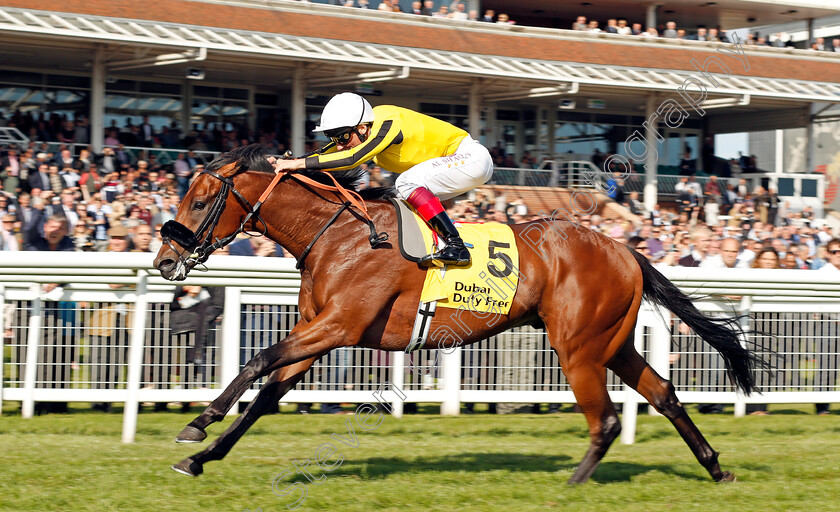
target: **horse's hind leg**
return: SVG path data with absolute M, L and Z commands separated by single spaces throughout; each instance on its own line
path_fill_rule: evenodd
M 588 361 L 578 365 L 573 359 L 563 366 L 563 370 L 575 395 L 578 404 L 582 409 L 588 422 L 591 442 L 588 451 L 568 483 L 572 484 L 583 483 L 588 480 L 597 468 L 615 438 L 619 435 L 621 427 L 617 414 L 608 394 L 606 384 L 606 369 Z
M 192 476 L 197 476 L 203 472 L 203 464 L 209 461 L 220 460 L 231 450 L 234 445 L 257 419 L 270 410 L 279 400 L 283 396 L 299 382 L 317 358 L 311 358 L 274 371 L 260 389 L 254 401 L 250 403 L 244 412 L 233 422 L 229 428 L 204 450 L 183 460 L 172 467 L 175 471 Z M 180 440 L 200 433 L 200 442 L 206 435 L 203 430 L 199 431 L 191 426 L 187 426 L 176 439 Z
M 631 338 L 622 348 L 609 365 L 619 378 L 646 398 L 658 411 L 669 419 L 700 462 L 710 474 L 715 481 L 732 481 L 736 478 L 729 472 L 722 472 L 718 462 L 718 456 L 693 422 L 677 398 L 672 384 L 658 375 L 648 363 L 636 351 Z

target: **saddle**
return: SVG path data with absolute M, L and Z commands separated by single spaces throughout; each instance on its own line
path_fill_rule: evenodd
M 399 249 L 403 257 L 409 261 L 416 262 L 429 254 L 429 248 L 425 239 L 424 235 L 412 209 L 408 203 L 402 199 L 398 198 L 391 198 L 389 199 L 395 208 L 397 214 L 398 224 Z

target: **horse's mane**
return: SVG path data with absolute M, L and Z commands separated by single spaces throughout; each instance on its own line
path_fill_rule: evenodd
M 234 162 L 238 164 L 236 174 L 248 171 L 253 171 L 274 174 L 274 169 L 266 159 L 267 147 L 261 144 L 252 144 L 237 148 L 220 155 L 207 165 L 206 170 L 215 171 L 224 166 Z M 350 170 L 329 172 L 342 187 L 358 192 L 362 198 L 368 200 L 385 199 L 396 196 L 396 190 L 391 187 L 380 187 L 357 189 L 358 184 L 365 174 L 363 169 L 359 167 Z M 334 185 L 333 181 L 325 172 L 314 170 L 303 170 L 295 172 L 323 184 Z

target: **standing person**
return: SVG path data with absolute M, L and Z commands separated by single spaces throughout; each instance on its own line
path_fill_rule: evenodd
M 99 308 L 94 310 L 90 320 L 88 347 L 90 358 L 92 389 L 114 389 L 120 386 L 119 380 L 122 366 L 126 364 L 129 342 L 128 338 L 132 319 L 132 314 L 127 305 L 122 303 L 101 304 Z M 118 224 L 108 230 L 108 252 L 120 253 L 129 251 L 128 230 L 122 224 Z M 111 403 L 95 403 L 93 409 L 107 412 L 111 410 Z M 127 288 L 132 285 L 110 284 L 111 289 Z
M 76 355 L 75 330 L 75 304 L 71 302 L 56 300 L 61 293 L 61 287 L 55 283 L 42 284 L 42 290 L 53 299 L 44 301 L 44 320 L 49 326 L 50 318 L 54 318 L 55 329 L 44 329 L 40 351 L 39 360 L 45 363 L 43 367 L 39 367 L 37 379 L 48 382 L 47 387 L 68 387 L 72 380 L 71 373 L 72 365 Z M 42 206 L 35 209 L 33 222 L 25 236 L 24 251 L 75 251 L 74 241 L 68 235 L 68 224 L 65 216 L 53 215 L 44 220 L 44 211 Z M 67 402 L 58 402 L 38 407 L 37 411 L 60 412 L 67 412 Z M 43 235 L 38 231 L 43 221 Z
M 191 333 L 195 333 L 192 345 L 186 351 L 186 362 L 193 364 L 194 375 L 186 377 L 188 381 L 196 381 L 207 388 L 207 365 L 212 363 L 212 359 L 207 357 L 207 347 L 215 344 L 207 342 L 212 337 L 217 318 L 221 315 L 224 309 L 224 287 L 178 286 L 175 291 L 173 300 L 170 306 L 170 325 L 172 340 L 171 345 L 176 347 L 188 344 L 187 336 Z
M 828 354 L 837 352 L 837 345 L 836 318 L 831 322 L 819 322 L 820 327 L 824 329 L 834 327 L 834 333 L 829 332 L 827 336 L 819 336 L 820 340 L 826 340 L 819 344 L 823 345 L 814 351 L 817 354 L 822 354 L 817 368 L 823 368 L 829 371 L 817 372 L 817 382 L 814 384 L 821 384 L 824 386 L 822 390 L 828 391 L 833 389 L 832 385 L 836 379 L 832 377 L 833 373 L 829 369 L 836 369 L 836 365 L 832 366 Z M 828 273 L 835 273 L 840 271 L 840 238 L 832 238 L 826 245 L 827 257 L 827 261 L 819 270 Z M 823 415 L 830 414 L 829 403 L 815 403 L 817 414 Z
M 102 187 L 102 178 L 99 173 L 96 165 L 93 165 L 82 174 L 79 180 L 79 185 L 82 191 L 85 200 L 89 201 L 93 194 L 98 193 Z
M 186 154 L 182 153 L 178 153 L 176 160 L 173 164 L 173 168 L 178 186 L 178 194 L 182 200 L 189 188 L 190 179 L 192 175 L 192 170 L 186 158 Z
M 780 269 L 780 260 L 778 252 L 771 247 L 765 247 L 757 253 L 751 268 L 772 269 Z M 755 331 L 765 333 L 767 333 L 771 336 L 770 343 L 773 343 L 778 330 L 778 323 L 769 319 L 765 325 L 764 322 L 756 321 Z M 768 415 L 767 404 L 747 404 L 747 412 L 752 415 Z M 777 384 L 782 384 L 778 381 Z
M 472 259 L 457 229 L 445 211 L 439 198 L 447 199 L 452 198 L 486 183 L 492 175 L 493 165 L 489 151 L 464 130 L 445 122 L 405 108 L 389 105 L 381 105 L 374 108 L 362 97 L 353 93 L 341 93 L 331 99 L 322 112 L 320 125 L 315 128 L 315 132 L 322 132 L 335 143 L 335 148 L 329 152 L 304 158 L 273 161 L 276 172 L 301 169 L 334 170 L 351 169 L 371 159 L 388 171 L 400 174 L 395 183 L 399 196 L 406 200 L 438 235 L 446 242 L 446 246 L 420 262 L 423 266 L 442 265 L 467 266 Z

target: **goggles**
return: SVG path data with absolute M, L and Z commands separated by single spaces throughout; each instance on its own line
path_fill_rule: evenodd
M 348 143 L 356 131 L 356 127 L 347 128 L 339 129 L 335 130 L 325 131 L 325 135 L 333 142 L 338 145 L 344 145 Z

